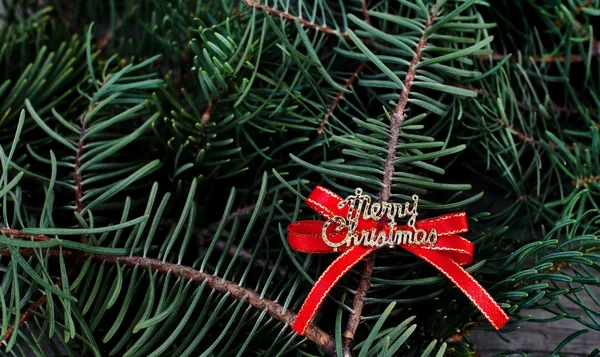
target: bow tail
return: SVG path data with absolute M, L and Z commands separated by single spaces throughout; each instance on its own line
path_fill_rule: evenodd
M 403 248 L 416 255 L 430 264 L 438 270 L 449 279 L 459 288 L 487 319 L 495 329 L 499 329 L 507 322 L 509 318 L 503 310 L 489 294 L 466 270 L 450 259 L 443 255 L 435 251 L 416 248 L 408 246 L 403 246 Z
M 301 335 L 304 335 L 313 318 L 324 299 L 340 279 L 355 265 L 371 253 L 375 249 L 358 246 L 354 246 L 337 257 L 320 276 L 309 293 L 297 315 L 292 327 L 294 331 Z

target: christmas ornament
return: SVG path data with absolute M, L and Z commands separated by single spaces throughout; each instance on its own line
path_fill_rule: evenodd
M 342 252 L 340 256 L 329 265 L 315 283 L 304 302 L 292 326 L 298 334 L 304 335 L 317 310 L 329 292 L 344 274 L 369 254 L 382 247 L 402 247 L 432 265 L 453 282 L 481 312 L 495 329 L 500 329 L 509 318 L 483 287 L 461 266 L 472 263 L 474 249 L 473 244 L 457 234 L 468 232 L 468 228 L 465 211 L 417 221 L 418 195 L 412 195 L 412 202 L 398 203 L 374 202 L 358 187 L 353 194 L 344 199 L 326 188 L 317 185 L 307 199 L 307 205 L 329 220 L 325 221 L 310 220 L 295 222 L 288 226 L 288 241 L 291 248 L 300 252 L 315 254 Z M 409 217 L 407 225 L 398 226 L 395 220 Z

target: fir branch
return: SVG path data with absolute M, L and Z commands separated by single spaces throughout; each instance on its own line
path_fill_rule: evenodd
M 361 0 L 361 8 L 365 22 L 370 25 L 371 23 L 371 21 L 370 16 L 368 12 L 368 8 L 366 2 L 366 0 Z
M 7 228 L 5 227 L 0 227 L 0 233 L 8 237 L 22 239 L 26 239 L 36 241 L 47 241 L 51 238 L 41 235 L 36 235 L 22 234 L 19 230 Z
M 83 204 L 82 199 L 83 195 L 82 176 L 80 172 L 79 173 L 82 162 L 81 158 L 83 154 L 84 149 L 83 138 L 85 134 L 86 130 L 84 119 L 82 119 L 80 131 L 77 143 L 77 149 L 75 157 L 74 173 L 74 177 L 73 179 L 75 187 L 75 205 L 77 213 L 81 213 L 83 209 Z M 83 234 L 80 241 L 87 244 L 87 237 Z M 91 112 L 92 108 L 87 112 Z
M 277 302 L 265 298 L 255 291 L 245 288 L 233 282 L 223 279 L 218 276 L 199 271 L 190 267 L 171 263 L 164 262 L 161 260 L 142 257 L 128 256 L 97 255 L 93 257 L 100 261 L 105 261 L 109 263 L 119 263 L 130 267 L 141 266 L 149 267 L 154 272 L 159 272 L 163 274 L 170 273 L 198 283 L 206 282 L 207 286 L 222 293 L 229 293 L 235 300 L 240 300 L 246 297 L 246 302 L 253 307 L 262 311 L 267 310 L 270 316 L 275 319 L 291 326 L 296 318 L 296 314 L 291 311 L 287 310 Z M 321 347 L 327 354 L 331 355 L 335 354 L 334 342 L 331 336 L 313 324 L 307 330 L 305 335 L 308 339 Z
M 566 262 L 555 262 L 557 263 L 553 263 L 551 267 L 547 269 L 542 270 L 541 273 L 554 273 L 570 265 Z M 528 285 L 525 281 L 521 281 L 514 285 L 514 290 L 518 290 Z
M 514 128 L 514 127 L 498 118 L 496 118 L 495 121 L 497 123 L 501 126 L 505 127 L 521 141 L 525 143 L 530 143 L 536 146 L 540 146 L 541 142 L 533 137 L 529 136 L 522 132 Z
M 278 10 L 273 8 L 266 5 L 261 4 L 254 0 L 243 0 L 247 6 L 256 8 L 262 10 L 271 15 L 278 16 L 290 20 L 294 21 L 298 21 L 302 26 L 308 28 L 330 35 L 338 35 L 345 39 L 350 40 L 346 33 L 340 31 L 323 25 L 315 24 L 307 20 L 283 11 Z
M 478 320 L 472 322 L 465 328 L 455 333 L 446 339 L 446 342 L 452 343 L 461 342 L 463 341 L 465 336 L 469 334 L 474 328 L 480 325 L 480 321 Z M 562 269 L 568 266 L 568 263 L 563 262 L 559 262 L 554 264 L 549 268 L 540 272 L 543 273 L 553 273 Z M 523 281 L 521 281 L 514 286 L 515 290 L 518 290 L 528 285 L 528 284 Z
M 554 55 L 536 56 L 522 56 L 523 61 L 532 61 L 536 63 L 552 64 L 556 62 L 563 63 L 567 62 L 574 63 L 580 63 L 585 62 L 585 57 L 580 55 L 574 55 L 576 54 L 568 56 L 562 55 L 552 56 Z M 494 61 L 500 61 L 506 58 L 507 54 L 495 53 L 489 55 L 478 55 L 477 59 L 481 61 L 493 60 Z M 593 48 L 593 50 L 590 56 L 595 59 L 600 56 L 600 44 L 596 44 Z M 517 56 L 511 55 L 510 61 L 514 63 L 519 62 L 519 57 Z
M 522 132 L 516 129 L 512 126 L 498 118 L 494 120 L 500 125 L 507 128 L 510 132 L 514 134 L 519 140 L 525 143 L 530 143 L 535 146 L 541 146 L 541 141 L 529 136 Z M 548 147 L 553 150 L 555 150 L 559 147 L 555 143 L 549 142 Z M 566 145 L 567 149 L 571 151 L 574 149 L 572 145 Z
M 46 295 L 43 295 L 31 305 L 29 307 L 26 311 L 21 314 L 19 321 L 19 327 L 22 327 L 29 319 L 33 315 L 33 311 L 34 311 L 41 306 L 46 302 Z M 14 332 L 15 326 L 13 323 L 8 328 L 6 332 L 0 341 L 0 344 L 6 346 L 6 341 L 8 341 Z
M 578 108 L 569 107 L 561 106 L 556 104 L 552 104 L 551 109 L 552 111 L 565 114 L 566 115 L 578 115 L 582 113 Z M 477 94 L 491 98 L 497 98 L 496 95 L 486 90 L 481 88 L 477 88 L 469 85 L 458 84 L 454 84 L 455 86 L 477 92 Z M 517 101 L 517 106 L 523 109 L 532 111 L 537 109 L 537 105 L 533 107 L 523 102 Z M 584 108 L 587 112 L 595 116 L 598 112 L 596 108 Z M 594 126 L 595 125 L 600 128 L 600 123 L 594 122 Z
M 596 183 L 600 182 L 600 176 L 591 176 L 587 177 L 578 177 L 574 185 L 577 188 L 588 187 L 588 185 L 592 183 Z
M 96 105 L 95 103 L 88 110 L 85 116 L 82 117 L 80 121 L 81 126 L 77 140 L 77 148 L 74 163 L 74 173 L 73 180 L 75 188 L 75 199 L 74 199 L 76 211 L 77 213 L 81 213 L 85 207 L 82 199 L 83 193 L 82 176 L 80 172 L 80 168 L 82 164 L 82 158 L 84 151 L 84 147 L 83 138 L 86 133 L 86 128 L 85 121 L 88 115 L 92 112 Z M 27 322 L 29 318 L 33 316 L 33 312 L 45 304 L 47 300 L 47 296 L 44 294 L 37 299 L 34 303 L 32 303 L 22 315 L 19 321 L 19 327 L 21 327 Z M 80 266 L 79 260 L 77 260 L 76 264 L 71 267 L 67 273 L 66 278 L 71 279 Z M 2 339 L 2 342 L 7 341 L 14 331 L 14 323 L 8 329 Z M 88 244 L 88 240 L 87 235 L 83 234 L 80 237 L 80 243 Z M 63 282 L 61 278 L 58 278 L 56 282 L 56 287 L 61 288 Z M 23 235 L 19 232 L 15 235 L 21 238 L 31 238 L 32 236 Z M 50 238 L 42 236 L 38 236 L 38 238 L 43 237 L 43 240 L 49 240 Z M 79 223 L 78 227 L 82 227 Z
M 322 120 L 318 129 L 317 132 L 320 136 L 324 132 L 324 128 L 334 111 L 345 94 L 343 91 L 339 91 L 331 105 L 330 105 L 326 114 Z M 366 65 L 366 63 L 362 61 L 350 77 L 346 81 L 343 89 L 349 89 L 357 78 L 360 73 L 362 72 Z M 371 23 L 370 15 L 368 13 L 368 8 L 365 0 L 361 0 L 361 8 L 363 15 L 364 21 L 370 25 Z M 371 41 L 364 41 L 367 43 Z
M 324 128 L 334 111 L 339 104 L 345 93 L 343 91 L 339 91 L 336 96 L 334 100 L 330 106 L 326 114 L 321 121 L 320 125 L 317 131 L 319 135 L 324 132 Z M 356 69 L 353 73 L 347 80 L 344 86 L 344 90 L 350 88 L 354 82 L 358 77 L 358 75 L 362 72 L 366 65 L 363 61 Z
M 164 262 L 163 260 L 137 256 L 119 256 L 96 254 L 91 254 L 83 252 L 72 252 L 68 250 L 63 250 L 64 254 L 75 255 L 78 261 L 82 261 L 91 258 L 99 262 L 105 262 L 113 264 L 118 263 L 133 268 L 137 266 L 147 267 L 154 272 L 158 272 L 162 274 L 173 274 L 179 276 L 183 276 L 186 280 L 201 283 L 205 282 L 208 287 L 225 294 L 229 293 L 234 299 L 239 300 L 246 298 L 246 303 L 261 311 L 267 310 L 271 317 L 292 327 L 297 315 L 273 300 L 265 298 L 260 294 L 250 289 L 245 288 L 231 281 L 226 280 L 218 276 L 197 270 L 191 267 L 173 263 Z M 305 335 L 309 340 L 317 344 L 329 355 L 335 355 L 335 349 L 332 337 L 312 323 Z M 19 326 L 21 326 L 32 316 L 32 312 L 44 304 L 46 300 L 44 295 L 30 306 L 20 319 Z M 7 340 L 15 328 L 11 326 L 1 341 Z M 19 233 L 18 237 L 25 239 L 29 236 Z M 59 278 L 56 285 L 60 284 Z M 47 254 L 44 250 L 41 254 Z
M 23 234 L 18 230 L 1 227 L 0 232 L 5 236 L 18 239 L 22 239 L 38 241 L 47 241 L 51 238 L 41 235 L 33 235 Z M 28 307 L 26 311 L 21 314 L 19 321 L 19 327 L 23 326 L 33 314 L 35 310 L 46 302 L 46 295 L 43 295 Z M 1 338 L 0 343 L 6 346 L 5 342 L 9 340 L 13 333 L 15 328 L 14 322 L 8 328 L 6 332 Z M 35 250 L 31 249 L 20 249 L 19 252 L 23 253 L 27 256 Z M 0 256 L 9 256 L 10 252 L 6 249 L 2 249 Z M 53 256 L 49 249 L 45 254 L 50 253 L 50 256 Z M 60 285 L 60 277 L 56 282 Z
M 406 117 L 405 110 L 407 105 L 412 84 L 416 77 L 417 66 L 423 55 L 423 51 L 427 43 L 426 33 L 434 24 L 438 16 L 437 9 L 438 3 L 436 3 L 429 14 L 429 19 L 423 29 L 412 60 L 409 64 L 403 84 L 404 88 L 396 105 L 390 116 L 390 137 L 387 150 L 388 154 L 384 163 L 383 188 L 379 195 L 379 201 L 386 202 L 391 198 L 392 178 L 394 177 L 395 169 L 394 162 L 396 158 L 396 148 L 401 132 L 401 126 Z M 366 259 L 359 284 L 353 300 L 353 312 L 350 316 L 344 334 L 344 356 L 351 356 L 352 347 L 352 343 L 362 316 L 362 311 L 364 307 L 364 299 L 371 285 L 370 280 L 375 262 L 376 253 L 374 252 Z
M 19 327 L 21 327 L 33 316 L 35 311 L 46 303 L 47 299 L 47 295 L 43 294 L 22 313 L 19 320 Z M 6 341 L 8 341 L 12 335 L 15 329 L 15 324 L 13 323 L 8 327 L 7 331 L 4 335 L 0 341 L 0 344 L 6 346 Z M 77 269 L 77 266 L 73 266 L 67 273 L 67 277 L 69 280 Z M 62 288 L 62 279 L 59 277 L 56 282 L 55 286 L 58 288 Z M 56 255 L 50 255 L 53 256 L 59 256 L 60 254 Z

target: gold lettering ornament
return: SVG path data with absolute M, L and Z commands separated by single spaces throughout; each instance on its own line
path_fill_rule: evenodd
M 348 217 L 334 216 L 324 223 L 321 234 L 323 241 L 335 251 L 340 247 L 346 245 L 373 247 L 393 246 L 402 244 L 419 245 L 428 245 L 433 246 L 437 241 L 437 232 L 434 227 L 428 232 L 422 229 L 418 229 L 414 226 L 418 215 L 417 209 L 419 198 L 416 194 L 412 196 L 412 202 L 398 203 L 378 202 L 372 203 L 370 197 L 363 194 L 362 188 L 357 188 L 354 195 L 349 196 L 338 204 L 338 209 L 348 205 Z M 375 229 L 356 231 L 360 219 L 368 220 L 381 221 L 384 217 L 389 227 L 388 231 Z M 343 241 L 335 242 L 329 240 L 327 234 L 328 227 L 335 223 L 335 231 L 348 230 Z M 410 216 L 407 224 L 410 229 L 406 230 L 396 230 L 396 219 L 402 219 Z

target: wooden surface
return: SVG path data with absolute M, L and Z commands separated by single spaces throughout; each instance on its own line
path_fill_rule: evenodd
M 550 355 L 557 346 L 568 336 L 580 330 L 586 329 L 590 332 L 579 336 L 573 340 L 560 351 L 556 356 L 578 357 L 589 356 L 596 348 L 600 348 L 600 332 L 591 329 L 572 319 L 563 318 L 561 320 L 549 323 L 537 323 L 529 322 L 522 324 L 521 330 L 502 335 L 510 341 L 505 341 L 495 333 L 484 331 L 473 331 L 469 340 L 476 345 L 478 355 L 482 357 L 493 356 L 512 350 L 517 350 L 525 352 L 532 356 L 543 356 Z M 585 316 L 587 321 L 591 321 L 582 308 L 563 297 L 560 302 L 568 308 L 571 313 L 578 316 Z M 527 310 L 520 315 L 531 314 L 533 318 L 548 318 L 554 315 L 542 310 Z M 596 305 L 588 295 L 580 294 L 581 299 L 586 302 L 586 306 L 590 307 L 597 311 L 600 310 L 600 306 Z M 600 300 L 600 288 L 596 288 L 591 291 Z M 600 321 L 600 314 L 596 316 Z

